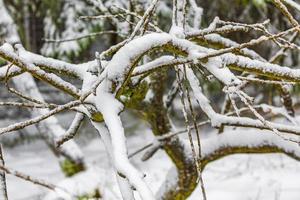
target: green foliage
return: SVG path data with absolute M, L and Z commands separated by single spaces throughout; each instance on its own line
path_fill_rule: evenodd
M 79 163 L 79 164 L 72 161 L 68 159 L 65 159 L 64 161 L 60 163 L 61 168 L 65 175 L 69 177 L 72 176 L 77 173 L 84 170 L 85 169 L 83 164 L 81 163 Z
M 267 1 L 265 0 L 252 0 L 252 2 L 257 8 L 261 8 L 266 9 L 267 3 Z
M 266 8 L 267 2 L 267 0 L 237 0 L 237 3 L 240 4 L 244 5 L 245 6 L 248 4 L 252 4 L 256 6 L 258 8 Z
M 101 195 L 99 191 L 100 190 L 95 190 L 94 193 L 87 195 L 79 197 L 78 196 L 78 200 L 89 200 L 93 199 L 94 200 L 101 199 Z
M 61 19 L 60 21 L 60 15 L 62 11 L 64 1 L 57 0 L 53 0 L 49 1 L 48 0 L 44 0 L 43 3 L 43 7 L 45 10 L 49 10 L 47 12 L 50 14 L 52 19 L 56 22 L 58 23 L 56 24 L 61 24 L 63 23 Z
M 297 83 L 295 86 L 293 86 L 292 92 L 295 94 L 300 94 L 300 87 Z
M 221 82 L 215 81 L 211 81 L 213 82 L 208 82 L 206 86 L 206 90 L 208 91 L 210 95 L 218 95 L 219 93 L 219 91 L 221 91 L 223 86 L 219 83 Z
M 0 66 L 4 65 L 6 62 L 4 60 L 0 59 Z

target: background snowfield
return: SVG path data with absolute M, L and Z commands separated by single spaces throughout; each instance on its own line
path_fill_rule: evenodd
M 205 169 L 203 175 L 208 198 L 210 200 L 299 200 L 300 194 L 300 163 L 286 156 L 278 154 L 250 155 L 241 154 L 229 156 L 209 164 Z M 55 158 L 43 142 L 38 141 L 33 143 L 21 145 L 11 149 L 7 148 L 4 149 L 6 165 L 37 178 L 45 179 L 54 184 L 58 184 L 64 177 Z M 99 138 L 95 138 L 89 143 L 80 145 L 90 166 L 95 169 L 94 175 L 99 179 L 101 191 L 105 199 L 110 200 L 116 200 L 121 198 L 117 187 L 115 178 L 112 171 L 103 145 Z M 146 180 L 152 189 L 156 192 L 166 176 L 168 171 L 172 166 L 171 162 L 163 152 L 159 151 L 149 160 L 145 162 L 140 161 L 141 153 L 131 159 L 135 166 L 146 174 Z M 28 200 L 43 199 L 47 190 L 7 174 L 8 195 L 10 199 L 17 200 Z M 128 136 L 127 144 L 129 148 L 130 153 L 152 140 L 151 133 L 141 133 Z M 201 192 L 199 186 L 190 197 L 189 200 L 196 200 L 201 199 Z

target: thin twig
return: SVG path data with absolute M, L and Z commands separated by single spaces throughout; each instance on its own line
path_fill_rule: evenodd
M 270 84 L 285 85 L 294 85 L 298 84 L 296 82 L 284 81 L 267 80 L 251 77 L 250 77 L 236 76 L 240 79 L 253 82 L 261 83 Z
M 119 34 L 118 32 L 114 31 L 102 31 L 100 32 L 90 33 L 88 34 L 75 37 L 64 39 L 50 39 L 44 38 L 43 41 L 49 43 L 61 43 L 73 41 L 78 40 L 84 39 L 86 38 L 98 36 L 108 34 Z
M 22 129 L 26 127 L 37 123 L 53 115 L 71 108 L 77 106 L 81 104 L 81 101 L 77 100 L 76 100 L 60 106 L 50 111 L 46 114 L 21 122 L 10 125 L 4 128 L 0 128 L 0 135 L 4 134 L 5 133 Z
M 20 107 L 35 108 L 42 108 L 40 109 L 46 108 L 53 109 L 57 107 L 59 105 L 53 104 L 43 104 L 45 105 L 31 103 L 19 102 L 0 102 L 0 106 L 7 106 Z
M 191 130 L 191 126 L 189 125 L 189 121 L 186 104 L 185 101 L 184 91 L 183 84 L 183 77 L 182 73 L 178 67 L 175 67 L 176 73 L 176 78 L 178 82 L 179 89 L 179 93 L 182 106 L 182 110 L 188 135 L 191 148 L 192 152 L 192 154 L 195 166 L 197 173 L 199 173 L 199 167 L 200 167 L 198 162 L 197 159 L 195 147 L 193 141 Z
M 6 181 L 6 176 L 4 171 L 0 172 L 0 187 L 1 199 L 6 200 L 8 200 L 7 188 Z M 0 146 L 0 165 L 5 166 L 5 163 L 3 155 L 3 149 L 1 143 Z
M 3 165 L 0 165 L 0 170 L 4 171 L 5 173 L 10 174 L 17 177 L 30 182 L 34 184 L 38 185 L 51 190 L 55 191 L 56 186 L 43 180 L 37 179 L 30 176 L 21 172 L 8 168 Z
M 72 123 L 69 128 L 63 136 L 56 141 L 56 146 L 59 147 L 64 143 L 68 141 L 74 137 L 78 131 L 82 122 L 84 119 L 84 114 L 80 113 L 76 113 L 74 120 L 73 119 Z
M 190 111 L 192 118 L 194 128 L 196 132 L 196 136 L 198 145 L 198 160 L 197 158 L 198 166 L 198 170 L 197 168 L 198 174 L 198 180 L 200 181 L 200 185 L 202 193 L 203 199 L 206 200 L 207 198 L 206 192 L 203 179 L 202 172 L 202 161 L 201 163 L 202 157 L 202 150 L 200 137 L 200 133 L 197 125 L 196 118 L 196 114 L 192 105 L 191 99 L 187 85 L 186 84 L 185 91 L 186 89 L 186 94 L 188 101 Z M 186 70 L 192 70 L 189 68 L 190 69 L 186 69 L 186 66 L 184 66 L 184 76 L 185 80 L 188 80 L 186 72 Z

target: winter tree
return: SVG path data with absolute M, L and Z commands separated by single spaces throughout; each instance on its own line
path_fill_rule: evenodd
M 280 153 L 300 161 L 300 129 L 297 114 L 297 90 L 300 80 L 298 35 L 300 30 L 300 4 L 292 0 L 253 1 L 149 0 L 98 0 L 48 1 L 36 0 L 32 1 L 0 0 L 0 71 L 1 91 L 6 91 L 15 97 L 13 101 L 2 100 L 0 104 L 4 109 L 15 108 L 29 111 L 28 119 L 0 127 L 0 136 L 10 135 L 34 126 L 56 158 L 66 178 L 57 184 L 28 175 L 13 166 L 6 166 L 5 151 L 1 150 L 0 159 L 1 198 L 8 199 L 10 195 L 7 191 L 6 174 L 10 174 L 50 190 L 42 199 L 103 199 L 182 200 L 188 198 L 199 187 L 202 193 L 197 199 L 210 199 L 203 174 L 207 165 L 228 155 L 254 153 L 259 154 Z M 76 134 L 85 135 L 80 126 L 86 120 L 97 131 L 108 156 L 114 176 L 119 195 L 112 197 L 106 196 L 110 187 L 101 183 L 106 171 L 96 170 L 95 164 L 88 162 L 80 144 L 74 138 Z M 154 155 L 160 151 L 167 155 L 172 165 L 159 187 L 153 188 L 143 168 L 138 167 L 131 159 L 140 153 L 142 161 L 151 164 Z M 126 142 L 129 134 L 125 127 L 128 122 L 126 112 L 130 112 L 134 117 L 131 121 L 138 120 L 145 122 L 147 129 L 139 130 L 151 135 L 151 141 L 144 140 L 137 149 L 129 152 L 130 144 Z M 42 84 L 61 93 L 64 98 L 60 104 L 44 96 L 40 88 Z M 64 128 L 59 116 L 66 112 L 74 113 L 74 118 L 68 128 Z

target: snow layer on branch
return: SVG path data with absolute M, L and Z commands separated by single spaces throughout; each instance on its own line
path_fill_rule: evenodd
M 22 54 L 25 52 L 25 51 L 21 45 L 17 45 L 18 50 L 17 54 L 11 45 L 7 43 L 6 43 L 1 46 L 0 47 L 0 53 L 1 57 L 8 58 L 18 64 L 19 67 L 31 73 L 35 76 L 53 85 L 66 91 L 66 92 L 70 92 L 73 95 L 78 95 L 78 89 L 73 85 L 65 81 L 61 78 L 52 73 L 48 73 L 33 64 L 29 58 Z
M 278 65 L 265 62 L 263 58 L 258 58 L 259 60 L 250 59 L 250 58 L 243 56 L 236 55 L 231 53 L 227 53 L 219 56 L 209 57 L 207 62 L 203 60 L 201 63 L 206 69 L 212 73 L 215 77 L 226 85 L 238 84 L 241 82 L 235 76 L 228 68 L 227 66 L 234 67 L 240 70 L 256 71 L 262 74 L 283 77 L 286 79 L 300 81 L 300 69 L 292 69 L 288 67 L 283 67 Z M 149 44 L 155 44 L 155 42 L 163 42 L 167 43 L 168 42 L 175 47 L 180 49 L 188 54 L 187 58 L 195 61 L 193 62 L 199 63 L 199 59 L 203 58 L 208 54 L 213 54 L 219 50 L 217 50 L 198 46 L 191 42 L 187 40 L 176 38 L 164 33 L 160 34 L 158 33 L 146 35 L 131 42 L 128 44 L 134 44 L 139 41 L 141 44 L 136 44 L 137 51 L 145 49 L 142 45 L 145 39 Z M 171 64 L 177 64 L 176 62 L 172 63 L 172 60 L 169 58 L 164 60 L 160 58 L 142 66 L 142 70 L 143 72 L 147 71 L 147 67 L 152 71 L 155 67 L 155 63 L 157 67 L 166 66 Z M 133 55 L 127 55 L 126 60 L 126 65 L 130 67 L 130 58 L 133 59 L 132 57 L 143 54 L 141 53 L 136 55 L 134 51 Z M 254 52 L 248 51 L 248 55 L 252 55 L 253 57 L 257 57 Z M 154 38 L 158 37 L 156 41 L 151 41 L 147 38 Z M 160 36 L 163 36 L 165 41 L 159 40 L 159 35 Z M 114 64 L 116 67 L 118 62 L 119 64 L 120 59 Z M 127 45 L 125 45 L 123 50 L 127 49 Z M 125 50 L 122 54 L 126 55 Z M 161 43 L 160 43 L 161 46 L 165 44 Z M 137 68 L 136 71 L 140 71 Z
M 224 84 L 228 86 L 231 85 L 237 85 L 241 83 L 241 82 L 224 64 L 221 58 L 219 57 L 215 57 L 208 59 L 209 60 L 205 63 L 202 63 L 203 66 L 220 81 Z
M 106 68 L 105 74 L 110 80 L 122 82 L 136 60 L 146 52 L 154 48 L 163 46 L 168 44 L 168 43 L 178 48 L 182 51 L 187 53 L 189 59 L 194 59 L 198 62 L 196 59 L 200 56 L 204 56 L 208 53 L 214 52 L 216 50 L 195 45 L 195 44 L 187 40 L 181 39 L 178 38 L 166 33 L 152 33 L 133 40 L 124 46 L 114 55 L 112 59 L 109 63 Z M 220 57 L 213 57 L 208 59 L 208 62 L 202 62 L 201 64 L 207 68 L 210 72 L 226 85 L 237 84 L 240 82 L 228 68 L 224 66 Z M 150 65 L 145 64 L 142 68 L 145 72 L 149 67 L 149 70 L 153 69 L 155 64 L 157 64 L 171 60 L 171 57 L 163 57 L 167 59 L 161 59 L 154 61 Z
M 149 34 L 139 38 L 133 40 L 121 48 L 113 57 L 111 61 L 106 68 L 107 69 L 106 73 L 109 79 L 112 80 L 117 80 L 122 82 L 124 77 L 129 70 L 134 61 L 145 52 L 155 47 L 158 47 L 163 45 L 170 41 L 171 39 L 170 35 L 165 33 L 158 34 L 156 33 L 152 33 L 154 34 Z
M 108 130 L 104 125 L 104 123 L 101 123 L 93 122 L 93 124 L 96 128 L 101 137 L 101 139 L 104 145 L 107 152 L 107 154 L 110 160 L 111 164 L 113 164 L 113 169 L 116 176 L 120 191 L 124 200 L 130 200 L 134 199 L 134 195 L 130 185 L 128 179 L 125 179 L 118 174 L 116 169 L 114 165 L 114 156 L 112 151 L 112 145 L 111 138 L 109 134 Z
M 200 85 L 199 81 L 196 76 L 190 68 L 187 68 L 186 71 L 187 78 L 192 89 L 194 95 L 201 108 L 209 118 L 213 120 L 215 117 L 215 112 L 211 106 L 209 101 L 204 95 L 200 86 Z
M 220 36 L 222 35 L 216 34 L 209 34 L 203 37 L 206 38 L 204 39 L 215 42 L 220 43 L 227 47 L 235 47 L 239 45 L 238 43 L 227 38 Z M 267 61 L 258 54 L 254 51 L 246 48 L 242 49 L 241 48 L 241 53 L 242 52 L 246 55 L 252 56 L 251 57 L 251 58 L 260 60 L 261 61 Z
M 274 74 L 274 75 L 286 77 L 289 79 L 300 80 L 300 69 L 292 69 L 288 67 L 280 66 L 276 64 L 272 64 L 264 62 L 258 60 L 254 60 L 246 57 L 235 55 L 231 53 L 227 53 L 229 54 L 224 54 L 220 56 L 225 64 L 230 65 L 238 65 L 238 67 L 242 69 L 246 69 L 256 71 L 260 71 L 266 74 L 266 75 L 270 74 Z
M 108 80 L 104 80 L 100 85 L 97 90 L 98 95 L 95 98 L 96 104 L 101 113 L 105 114 L 118 115 L 122 111 L 123 107 L 123 105 L 116 99 L 112 93 L 110 93 L 110 85 Z
M 269 152 L 271 153 L 274 152 L 287 154 L 295 159 L 300 160 L 300 149 L 298 144 L 290 141 L 285 140 L 281 137 L 268 130 L 262 130 L 246 128 L 228 128 L 225 132 L 221 134 L 217 134 L 217 132 L 212 132 L 206 137 L 202 137 L 201 144 L 201 155 L 203 160 L 214 158 L 212 157 L 217 156 L 223 157 L 222 153 L 226 152 L 226 148 L 229 154 L 239 153 L 243 153 L 239 151 L 235 152 L 229 151 L 235 148 L 241 149 L 244 148 L 250 150 L 245 150 L 244 154 L 248 152 L 252 149 L 252 151 L 259 148 L 269 148 L 274 150 Z M 192 158 L 192 153 L 190 149 L 190 143 L 188 139 L 183 139 L 184 144 L 187 148 L 186 149 L 186 156 Z
M 169 34 L 165 33 L 151 33 L 135 39 L 131 41 L 124 46 L 114 55 L 112 59 L 108 64 L 105 70 L 105 74 L 109 80 L 117 80 L 121 83 L 124 79 L 126 74 L 130 71 L 130 67 L 134 64 L 135 61 L 146 52 L 154 48 L 161 47 L 169 43 L 179 48 L 183 51 L 188 52 L 190 56 L 193 56 L 195 52 L 202 51 L 207 52 L 207 48 L 203 48 L 198 46 L 193 43 L 183 39 L 179 39 Z M 164 57 L 166 58 L 164 61 L 166 61 L 171 59 L 171 57 Z M 148 65 L 148 67 L 152 67 L 154 65 Z M 142 67 L 146 70 L 146 66 Z M 163 60 L 161 58 L 160 62 L 162 62 Z
M 44 67 L 47 69 L 53 70 L 58 72 L 61 73 L 65 73 L 73 75 L 82 79 L 86 69 L 85 68 L 80 66 L 80 65 L 71 64 L 63 61 L 47 57 L 42 56 L 37 54 L 32 53 L 23 49 L 21 50 L 23 51 L 19 51 L 21 57 L 27 58 L 29 61 L 39 66 Z
M 203 140 L 202 149 L 202 155 L 204 159 L 210 156 L 210 155 L 223 148 L 238 147 L 242 147 L 257 148 L 265 146 L 275 147 L 293 155 L 296 157 L 300 158 L 300 149 L 298 144 L 288 141 L 284 140 L 279 136 L 270 131 L 264 130 L 248 129 L 238 128 L 237 130 L 233 130 L 227 131 L 222 134 L 213 136 Z
M 0 67 L 0 81 L 5 79 L 5 78 L 9 65 L 4 66 Z M 16 66 L 12 66 L 9 71 L 9 74 L 17 74 L 21 73 L 22 70 L 18 67 Z
M 112 149 L 107 151 L 112 151 L 113 161 L 114 165 L 116 169 L 119 174 L 123 174 L 128 180 L 131 185 L 136 188 L 140 195 L 143 200 L 154 200 L 153 194 L 146 184 L 143 179 L 143 175 L 137 170 L 135 168 L 129 161 L 127 153 L 126 140 L 123 126 L 119 114 L 122 109 L 123 109 L 123 105 L 118 101 L 110 91 L 111 83 L 108 79 L 105 79 L 99 86 L 96 91 L 95 102 L 97 108 L 102 114 L 106 125 L 109 131 L 111 139 Z M 95 126 L 100 133 L 99 127 Z
M 156 67 L 157 65 L 161 65 L 165 63 L 166 62 L 167 62 L 171 61 L 175 59 L 173 56 L 163 56 L 159 57 L 159 58 L 142 65 L 139 66 L 134 69 L 133 74 L 139 74 L 145 72 L 150 71 Z

